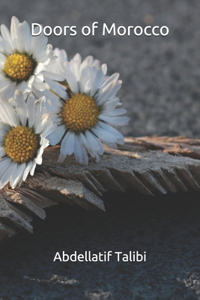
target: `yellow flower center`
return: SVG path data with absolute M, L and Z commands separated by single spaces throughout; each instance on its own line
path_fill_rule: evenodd
M 13 128 L 9 131 L 5 137 L 4 144 L 4 149 L 6 153 L 14 162 L 19 163 L 27 162 L 35 157 L 36 157 L 37 151 L 39 147 L 39 139 L 38 135 L 35 134 L 33 129 L 23 126 L 19 126 L 14 128 Z
M 28 80 L 31 75 L 32 75 L 34 70 L 36 66 L 36 61 L 32 58 L 25 54 L 20 54 L 16 53 L 14 54 L 13 54 L 8 57 L 7 58 L 4 65 L 4 72 L 7 76 L 8 77 L 14 81 L 20 82 Z
M 61 113 L 62 118 L 67 127 L 68 128 L 76 132 L 81 131 L 92 128 L 97 122 L 98 120 L 99 113 L 99 109 L 94 99 L 88 95 L 83 94 L 81 93 L 77 93 L 79 94 L 75 94 L 68 100 L 67 100 L 63 106 Z

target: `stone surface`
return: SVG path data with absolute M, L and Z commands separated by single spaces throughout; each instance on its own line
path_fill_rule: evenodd
M 107 213 L 99 212 L 87 212 L 80 208 L 57 206 L 47 210 L 47 218 L 45 222 L 34 218 L 34 235 L 22 234 L 9 240 L 0 251 L 0 272 L 1 284 L 0 299 L 88 299 L 104 299 L 125 300 L 129 299 L 144 300 L 199 299 L 197 294 L 199 289 L 197 285 L 200 276 L 199 271 L 200 258 L 199 253 L 200 237 L 199 233 L 200 227 L 200 205 L 198 193 L 173 195 L 154 198 L 137 193 L 127 193 L 125 198 L 123 193 L 111 193 L 104 196 Z M 147 252 L 147 263 L 118 262 L 114 259 L 110 262 L 94 263 L 52 262 L 57 251 L 64 251 L 70 254 L 76 250 L 80 253 L 90 250 L 94 253 L 101 251 L 122 251 L 127 254 L 129 250 Z

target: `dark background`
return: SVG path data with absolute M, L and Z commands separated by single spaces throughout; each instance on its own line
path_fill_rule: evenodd
M 77 207 L 56 206 L 47 210 L 47 217 L 45 221 L 35 218 L 33 223 L 34 229 L 34 235 L 23 233 L 10 239 L 0 250 L 0 300 L 21 299 L 42 300 L 54 299 L 58 300 L 69 299 L 77 300 L 81 299 L 92 300 L 112 299 L 123 300 L 170 300 L 174 299 L 181 300 L 195 300 L 200 298 L 195 292 L 200 290 L 199 254 L 200 250 L 200 202 L 198 193 L 191 193 L 189 197 L 184 194 L 161 196 L 153 198 L 132 192 L 105 194 L 104 199 L 107 212 L 87 212 Z M 127 263 L 114 261 L 93 263 L 85 262 L 52 262 L 57 251 L 71 254 L 75 251 L 82 253 L 89 250 L 95 253 L 107 251 L 121 251 L 125 253 L 131 251 L 147 252 L 147 262 L 137 263 Z
M 199 289 L 198 281 L 193 280 L 200 280 L 199 259 L 200 230 L 199 211 L 199 194 L 180 195 L 152 198 L 144 197 L 139 194 L 128 194 L 124 195 L 104 195 L 108 213 L 88 212 L 76 208 L 58 207 L 47 210 L 47 221 L 34 220 L 34 235 L 23 234 L 10 240 L 1 251 L 1 283 L 0 299 L 134 299 L 138 300 L 147 299 L 200 299 L 194 291 Z M 22 1 L 0 0 L 0 22 L 10 27 L 10 19 L 13 14 L 21 21 L 36 22 L 44 25 L 59 26 L 76 25 L 79 33 L 76 37 L 65 36 L 50 36 L 49 41 L 53 46 L 66 49 L 70 60 L 77 51 L 84 57 L 90 54 L 108 65 L 108 75 L 118 71 L 123 82 L 123 87 L 119 94 L 131 120 L 129 125 L 120 130 L 126 135 L 138 136 L 145 135 L 183 135 L 199 138 L 200 120 L 199 116 L 200 108 L 200 2 L 196 0 L 162 0 L 154 1 L 145 0 L 105 1 L 95 0 L 82 1 L 49 0 Z M 56 251 L 64 250 L 68 252 L 88 250 L 99 252 L 105 250 L 121 251 L 136 250 L 147 251 L 148 261 L 144 264 L 118 264 L 113 262 L 101 264 L 55 264 L 51 261 Z M 83 37 L 79 32 L 84 25 L 89 25 L 98 20 L 100 29 L 103 22 L 110 25 L 114 22 L 117 26 L 140 25 L 167 25 L 170 31 L 168 37 L 101 36 L 101 30 L 93 37 Z M 183 279 L 190 281 L 184 283 Z

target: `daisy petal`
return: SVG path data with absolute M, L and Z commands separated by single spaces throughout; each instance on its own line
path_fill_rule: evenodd
M 36 166 L 36 162 L 33 162 L 32 165 L 32 167 L 30 171 L 30 175 L 33 176 L 35 171 Z
M 70 155 L 74 152 L 74 146 L 75 138 L 74 134 L 69 131 L 68 131 L 64 138 L 63 137 L 63 142 L 62 140 L 60 151 L 63 157 L 67 157 L 65 156 Z M 61 159 L 62 158 L 59 158 L 59 163 Z
M 54 146 L 58 144 L 61 140 L 66 130 L 66 127 L 63 125 L 59 126 L 51 133 L 51 134 L 47 136 L 47 139 L 49 139 L 51 145 Z
M 92 129 L 92 132 L 102 140 L 105 141 L 113 143 L 115 143 L 117 140 L 116 135 L 115 137 L 112 133 L 108 132 L 99 126 L 97 125 L 96 127 Z
M 9 181 L 12 175 L 13 170 L 15 170 L 16 166 L 16 162 L 15 164 L 12 160 L 9 165 L 7 167 L 0 179 L 0 189 L 2 189 Z
M 30 161 L 26 167 L 23 174 L 23 181 L 25 181 L 31 169 L 32 169 L 33 163 Z
M 24 126 L 26 125 L 27 117 L 27 113 L 26 106 L 22 93 L 20 91 L 16 91 L 15 93 L 15 97 L 14 97 L 16 105 L 16 110 L 19 117 L 22 125 Z
M 130 119 L 128 118 L 130 117 L 111 117 L 103 115 L 99 115 L 99 119 L 103 120 L 103 121 L 107 122 L 112 125 L 121 126 L 127 125 Z
M 15 164 L 15 171 L 13 168 L 12 175 L 10 180 L 10 184 L 13 189 L 14 189 L 20 180 L 21 177 L 26 167 L 26 165 L 27 164 L 23 163 L 19 165 Z
M 71 90 L 75 93 L 78 93 L 78 83 L 76 79 L 76 77 L 72 72 L 70 67 L 69 62 L 64 62 L 60 65 L 62 65 L 65 77 L 69 85 Z
M 2 26 L 1 24 L 1 33 L 4 39 L 9 43 L 10 47 L 9 51 L 10 53 L 12 52 L 12 48 L 13 44 L 12 46 L 12 41 L 10 33 L 7 27 L 3 24 Z
M 83 164 L 83 153 L 81 145 L 77 136 L 75 136 L 74 152 L 75 158 L 80 164 Z

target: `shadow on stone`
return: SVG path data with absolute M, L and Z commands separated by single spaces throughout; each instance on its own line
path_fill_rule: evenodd
M 23 233 L 10 239 L 0 250 L 1 257 L 0 261 L 1 289 L 0 296 L 4 299 L 49 299 L 62 299 L 66 296 L 70 299 L 184 299 L 197 299 L 195 293 L 190 288 L 185 286 L 182 282 L 195 272 L 199 272 L 200 217 L 200 202 L 198 193 L 180 194 L 154 197 L 144 196 L 138 193 L 128 192 L 124 193 L 109 193 L 104 195 L 104 199 L 107 213 L 97 211 L 87 212 L 78 207 L 56 206 L 46 210 L 48 216 L 44 222 L 34 217 L 34 235 Z M 70 254 L 75 252 L 82 253 L 89 251 L 95 253 L 113 250 L 113 256 L 110 262 L 53 262 L 55 254 L 63 251 Z M 147 262 L 116 262 L 115 250 L 127 253 L 131 251 L 147 252 Z

